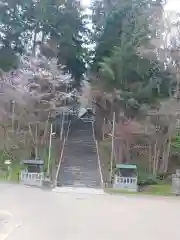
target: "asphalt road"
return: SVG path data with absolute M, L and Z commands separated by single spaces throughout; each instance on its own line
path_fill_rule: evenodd
M 99 195 L 91 195 L 71 193 L 58 193 L 17 185 L 0 183 L 0 240 L 74 240 L 113 240 L 117 239 L 134 240 L 180 240 L 180 234 L 179 226 L 180 219 L 180 199 L 174 198 L 159 198 L 151 197 L 121 196 Z

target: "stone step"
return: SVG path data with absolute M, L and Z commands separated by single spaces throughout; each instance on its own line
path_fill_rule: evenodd
M 61 162 L 60 172 L 58 178 L 58 186 L 72 186 L 78 188 L 78 187 L 99 188 L 101 187 L 101 182 L 100 173 L 98 167 L 98 162 L 97 158 L 96 145 L 93 137 L 92 124 L 87 124 L 82 123 L 76 128 L 78 124 L 72 124 L 69 135 L 65 146 L 62 163 Z
M 93 140 L 88 140 L 83 138 L 79 139 L 80 138 L 76 139 L 72 139 L 68 140 L 68 144 L 67 142 L 68 145 L 74 144 L 72 145 L 78 145 L 80 143 L 89 144 L 86 146 L 95 146 L 95 145 Z
M 97 158 L 94 158 L 94 155 L 96 155 L 96 152 L 94 151 L 87 151 L 89 155 L 88 156 L 83 153 L 85 152 L 77 151 L 75 153 L 75 150 L 74 152 L 72 148 L 70 153 L 69 151 L 69 154 L 65 153 L 65 155 L 63 157 L 64 160 L 69 159 L 67 158 L 74 157 L 72 158 L 78 160 L 80 156 L 81 157 L 83 162 L 85 160 L 87 161 L 93 160 L 91 161 L 93 161 Z M 72 163 L 76 160 L 74 160 L 70 162 L 72 162 Z
M 60 186 L 67 186 L 65 185 L 72 186 L 82 186 L 89 187 L 100 188 L 101 186 L 99 182 L 99 179 L 96 180 L 92 178 L 83 178 L 79 177 L 81 178 L 72 177 L 74 178 L 70 177 L 72 178 L 66 178 L 68 179 L 63 178 L 63 182 L 60 177 L 57 185 Z
M 98 179 L 99 181 L 99 176 L 97 175 L 99 175 L 98 171 L 92 170 L 87 171 L 86 169 L 86 171 L 78 170 L 77 171 L 69 169 L 64 169 L 64 171 L 62 172 L 60 172 L 59 178 L 61 178 L 65 176 L 66 174 L 66 176 L 69 175 L 70 177 L 82 179 Z
M 59 178 L 58 185 L 61 186 L 66 186 L 64 185 L 73 186 L 79 186 L 92 187 L 99 188 L 102 186 L 99 183 L 99 179 L 91 178 L 73 177 L 69 178 L 67 174 L 64 178 L 63 176 L 63 180 L 62 182 L 61 177 Z
M 79 164 L 75 166 L 71 164 L 71 161 L 70 163 L 67 159 L 66 161 L 67 161 L 66 163 L 62 163 L 61 167 L 63 168 L 63 172 L 67 171 L 74 172 L 87 172 L 87 173 L 92 171 L 96 172 L 99 171 L 97 163 L 95 166 L 95 164 L 90 162 L 85 164 L 87 165 L 85 166 L 84 167 L 84 162 L 80 160 L 75 162 L 77 163 L 75 164 Z M 78 166 L 81 165 L 81 167 Z M 80 170 L 77 170 L 78 169 Z
M 97 182 L 93 181 L 95 182 L 90 181 L 92 182 L 88 181 L 81 181 L 76 179 L 71 181 L 69 180 L 65 181 L 57 182 L 57 186 L 67 186 L 82 187 L 82 186 L 85 187 L 100 188 L 100 186 Z
M 94 183 L 97 182 L 99 182 L 100 179 L 97 177 L 97 173 L 93 175 L 77 174 L 72 173 L 72 174 L 69 172 L 70 173 L 66 172 L 63 175 L 62 173 L 60 177 L 59 178 L 60 182 L 61 180 L 64 181 L 73 181 L 71 182 L 78 180 L 76 181 L 85 182 L 90 181 Z
M 85 194 L 103 195 L 105 194 L 103 190 L 102 189 L 92 188 L 76 187 L 55 187 L 52 191 L 56 192 L 57 193 L 70 193 Z

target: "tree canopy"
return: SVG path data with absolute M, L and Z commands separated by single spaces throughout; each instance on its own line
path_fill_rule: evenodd
M 119 98 L 127 106 L 127 102 L 134 103 L 135 106 L 139 106 L 143 103 L 152 103 L 161 97 L 168 97 L 171 93 L 171 88 L 173 75 L 169 68 L 160 57 L 159 53 L 160 45 L 154 44 L 157 40 L 161 40 L 163 8 L 164 1 L 160 0 L 130 0 L 124 1 L 110 0 L 94 0 L 91 7 L 92 12 L 91 21 L 92 25 L 91 34 L 91 43 L 95 44 L 91 58 L 90 72 L 93 73 L 108 90 L 118 89 L 121 92 Z M 0 43 L 0 67 L 5 71 L 18 67 L 19 61 L 19 56 L 30 51 L 34 56 L 39 48 L 44 57 L 58 59 L 57 64 L 65 66 L 64 71 L 70 73 L 78 85 L 90 62 L 88 60 L 87 42 L 90 30 L 87 25 L 88 19 L 82 8 L 79 0 L 40 0 L 36 1 L 32 0 L 1 0 L 0 7 Z
M 0 55 L 0 67 L 6 71 L 17 66 L 18 62 L 17 56 L 30 50 L 35 53 L 37 45 L 40 45 L 42 53 L 46 55 L 46 57 L 52 57 L 57 56 L 59 64 L 63 64 L 67 68 L 63 69 L 72 74 L 76 81 L 79 82 L 86 69 L 85 67 L 86 59 L 84 58 L 83 37 L 86 33 L 85 22 L 84 15 L 80 5 L 80 1 L 68 0 L 57 1 L 45 0 L 34 1 L 32 0 L 2 0 L 0 6 L 0 24 L 1 22 L 0 31 L 1 32 L 0 39 L 1 44 Z M 6 61 L 3 61 L 5 55 L 6 55 Z M 4 52 L 8 53 L 7 56 Z
M 134 126 L 132 122 L 137 122 L 145 108 L 149 118 L 151 107 L 161 103 L 161 111 L 155 111 L 155 119 L 150 119 L 147 125 L 153 126 L 153 135 L 154 153 L 158 154 L 153 159 L 153 174 L 158 168 L 159 158 L 165 159 L 161 169 L 163 173 L 167 171 L 171 137 L 174 133 L 176 114 L 179 110 L 180 89 L 179 60 L 179 25 L 178 21 L 172 26 L 165 17 L 164 10 L 165 0 L 92 0 L 89 17 L 82 8 L 80 0 L 0 0 L 0 81 L 1 101 L 0 107 L 1 129 L 4 135 L 5 143 L 2 147 L 10 150 L 9 141 L 11 139 L 13 150 L 15 139 L 21 146 L 22 140 L 25 148 L 27 134 L 29 143 L 38 150 L 38 146 L 45 141 L 49 134 L 48 125 L 51 120 L 60 116 L 66 107 L 74 112 L 76 105 L 77 90 L 72 83 L 82 87 L 81 80 L 85 79 L 92 80 L 92 85 L 97 92 L 96 101 L 96 130 L 103 132 L 105 124 L 111 132 L 112 119 L 115 111 L 117 126 L 119 123 L 121 134 L 127 122 L 126 129 Z M 126 153 L 129 153 L 128 137 L 132 137 L 132 129 L 127 129 L 118 146 L 126 148 Z M 178 134 L 175 139 L 174 148 L 178 148 Z M 88 87 L 88 97 L 92 100 L 92 92 Z M 176 108 L 171 108 L 174 103 L 174 99 L 176 103 Z M 168 112 L 167 102 L 171 102 Z M 162 112 L 163 102 L 165 107 Z M 162 98 L 168 100 L 162 102 Z
M 171 79 L 173 78 L 173 74 L 159 57 L 158 54 L 158 48 L 153 42 L 158 38 L 161 31 L 160 27 L 162 23 L 163 5 L 162 1 L 158 0 L 154 1 L 150 0 L 109 1 L 103 0 L 101 1 L 95 1 L 92 7 L 93 11 L 94 35 L 93 39 L 96 44 L 94 55 L 94 60 L 92 66 L 92 70 L 96 75 L 102 84 L 106 86 L 106 89 L 111 90 L 115 88 L 120 90 L 120 99 L 127 108 L 127 105 L 139 106 L 143 103 L 152 103 L 161 97 L 168 97 L 171 91 Z

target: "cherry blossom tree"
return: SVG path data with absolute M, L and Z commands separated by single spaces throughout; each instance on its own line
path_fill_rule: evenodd
M 57 66 L 57 59 L 48 59 L 40 54 L 37 56 L 26 55 L 21 57 L 18 69 L 6 73 L 1 72 L 0 116 L 1 118 L 1 129 L 4 136 L 4 141 L 1 147 L 9 153 L 15 152 L 12 150 L 30 146 L 29 149 L 33 149 L 35 157 L 37 157 L 39 150 L 47 141 L 49 133 L 49 124 L 51 119 L 55 118 L 61 111 L 61 110 L 65 105 L 70 108 L 76 96 L 76 90 L 72 88 L 73 79 L 70 74 L 65 74 L 63 70 L 63 66 Z

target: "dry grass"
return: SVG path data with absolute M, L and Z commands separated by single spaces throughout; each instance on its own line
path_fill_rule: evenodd
M 111 145 L 109 138 L 108 140 L 103 141 L 99 143 L 99 149 L 101 165 L 103 177 L 104 182 L 108 182 L 109 178 L 109 174 L 110 162 L 111 149 L 110 145 Z

